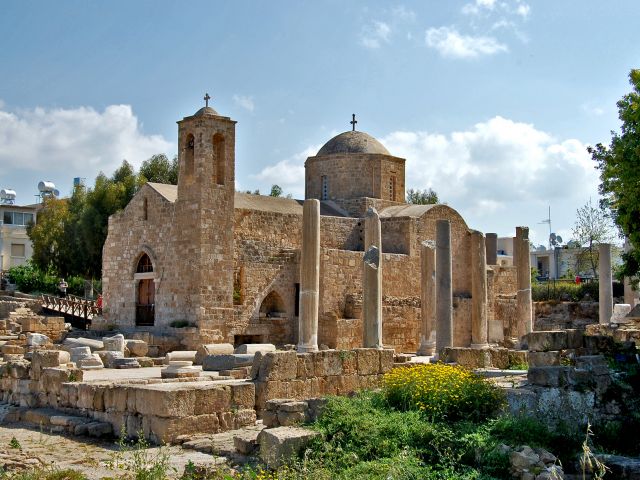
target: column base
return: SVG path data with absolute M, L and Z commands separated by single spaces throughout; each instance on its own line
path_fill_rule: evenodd
M 417 351 L 417 355 L 422 356 L 430 356 L 434 355 L 435 351 L 435 342 L 424 342 L 422 343 L 421 343 Z
M 320 351 L 317 345 L 307 345 L 299 344 L 296 349 L 298 353 L 307 353 Z
M 474 343 L 470 344 L 470 348 L 475 349 L 487 349 L 491 348 L 490 344 L 486 343 L 472 344 Z

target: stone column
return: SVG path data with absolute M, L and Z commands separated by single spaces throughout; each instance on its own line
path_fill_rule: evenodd
M 451 236 L 451 228 L 449 220 L 437 220 L 436 225 L 436 354 L 441 357 L 444 347 L 453 347 L 453 310 L 452 277 Z
M 471 260 L 472 302 L 472 319 L 471 330 L 472 334 L 471 345 L 472 348 L 488 348 L 487 288 L 487 268 L 485 239 L 483 233 L 473 230 L 470 234 Z
M 516 334 L 519 338 L 533 330 L 533 311 L 531 285 L 531 269 L 530 264 L 529 231 L 528 227 L 516 227 L 516 236 L 514 240 L 514 262 L 517 269 L 517 298 L 516 296 L 518 325 Z
M 368 348 L 383 348 L 382 343 L 382 301 L 380 258 L 380 252 L 376 246 L 372 244 L 365 253 L 363 260 L 363 347 Z
M 638 302 L 638 292 L 633 289 L 631 283 L 630 278 L 624 276 L 624 303 L 630 305 L 632 309 L 635 307 Z M 628 238 L 625 238 L 624 249 L 625 253 L 629 252 L 631 248 Z
M 612 277 L 611 262 L 611 245 L 607 243 L 603 243 L 599 245 L 599 324 L 609 324 L 613 313 Z
M 304 201 L 303 212 L 303 226 L 300 283 L 299 344 L 297 348 L 300 353 L 318 351 L 318 324 L 319 290 L 320 248 L 320 202 L 316 199 L 309 199 Z
M 364 251 L 366 252 L 372 245 L 377 247 L 380 253 L 382 251 L 381 228 L 381 224 L 378 212 L 375 208 L 371 207 L 367 211 L 365 215 L 365 228 Z
M 489 265 L 497 265 L 497 238 L 498 238 L 496 233 L 486 233 L 486 263 Z
M 424 356 L 430 356 L 434 354 L 435 350 L 435 327 L 436 291 L 435 281 L 436 271 L 435 243 L 431 241 L 425 241 L 421 243 L 420 257 L 421 263 L 421 339 L 417 354 Z

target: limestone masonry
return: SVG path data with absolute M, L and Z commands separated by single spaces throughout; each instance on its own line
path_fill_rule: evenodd
M 382 345 L 400 352 L 417 352 L 422 341 L 425 352 L 433 350 L 436 308 L 423 302 L 432 302 L 442 282 L 451 282 L 451 306 L 442 306 L 452 314 L 450 341 L 438 342 L 439 348 L 479 346 L 520 338 L 531 329 L 531 295 L 527 290 L 528 261 L 507 267 L 495 265 L 495 252 L 484 253 L 484 234 L 471 230 L 457 211 L 446 205 L 410 205 L 405 203 L 405 160 L 389 153 L 376 139 L 360 131 L 348 131 L 333 138 L 305 163 L 305 197 L 319 203 L 319 254 L 312 245 L 304 255 L 303 241 L 316 242 L 313 219 L 303 237 L 303 201 L 235 192 L 235 122 L 207 106 L 178 122 L 179 174 L 178 186 L 150 183 L 143 186 L 124 210 L 112 216 L 103 253 L 104 318 L 101 325 L 129 332 L 176 336 L 186 350 L 198 350 L 202 344 L 228 343 L 236 346 L 247 343 L 301 344 L 301 351 L 312 351 L 322 345 L 340 349 L 363 347 L 363 313 L 372 307 L 374 318 L 379 305 L 363 305 L 364 272 L 373 265 L 365 253 L 373 243 L 365 232 L 367 214 L 379 218 L 381 248 L 374 263 L 379 280 L 372 298 L 381 295 Z M 436 223 L 441 222 L 449 232 L 447 259 L 435 259 L 437 265 L 450 265 L 451 272 L 428 272 L 421 264 L 421 253 L 425 240 L 436 246 Z M 526 229 L 519 229 L 518 237 L 525 248 Z M 306 338 L 299 338 L 299 324 Z

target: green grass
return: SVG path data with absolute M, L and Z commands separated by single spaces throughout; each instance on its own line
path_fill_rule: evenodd
M 0 472 L 0 479 L 3 480 L 89 480 L 86 476 L 80 472 L 70 469 L 42 468 L 39 468 L 21 472 Z

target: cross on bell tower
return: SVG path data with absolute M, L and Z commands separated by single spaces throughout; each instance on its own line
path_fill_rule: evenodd
M 208 102 L 211 98 L 207 92 L 204 97 L 205 103 L 205 107 L 208 107 Z
M 352 120 L 353 121 L 349 122 L 352 126 L 352 131 L 355 131 L 355 127 L 358 122 L 357 121 L 355 118 L 356 117 L 355 114 L 352 114 Z

